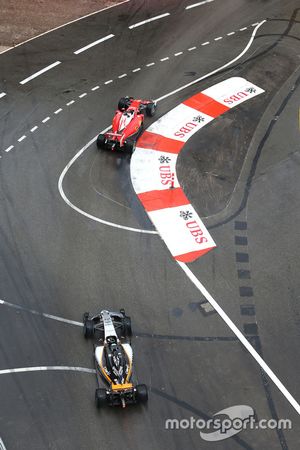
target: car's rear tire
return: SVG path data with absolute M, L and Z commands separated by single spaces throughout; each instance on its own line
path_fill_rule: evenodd
M 94 328 L 94 324 L 93 320 L 89 319 L 87 319 L 84 321 L 83 334 L 84 332 L 84 337 L 88 339 L 94 336 L 95 329 Z
M 95 392 L 95 400 L 97 408 L 101 408 L 107 405 L 107 398 L 106 389 L 97 388 Z
M 126 150 L 131 154 L 133 154 L 136 148 L 136 141 L 131 140 L 126 142 Z
M 127 110 L 130 104 L 130 97 L 124 97 L 120 98 L 120 99 L 118 103 L 118 109 L 121 111 Z
M 101 134 L 99 134 L 97 138 L 97 145 L 98 149 L 104 149 L 105 147 L 105 142 L 106 140 L 105 135 Z
M 141 403 L 146 403 L 148 400 L 148 390 L 146 385 L 145 384 L 141 384 L 136 386 L 136 397 L 138 402 Z
M 153 103 L 149 103 L 146 107 L 146 112 L 147 116 L 152 117 L 155 115 L 157 106 L 155 102 L 151 102 Z

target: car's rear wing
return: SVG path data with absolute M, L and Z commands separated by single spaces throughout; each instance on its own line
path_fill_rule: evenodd
M 107 131 L 106 136 L 118 137 L 122 137 L 122 134 L 120 133 L 108 132 Z

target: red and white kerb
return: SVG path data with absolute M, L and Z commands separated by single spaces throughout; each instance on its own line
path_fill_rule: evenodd
M 242 78 L 234 77 L 215 85 L 201 92 L 186 100 L 155 122 L 146 130 L 138 141 L 136 150 L 132 156 L 131 163 L 131 178 L 135 191 L 154 225 L 175 259 L 182 262 L 191 262 L 211 250 L 216 245 L 200 218 L 180 187 L 176 174 L 176 163 L 179 152 L 190 137 L 215 118 L 237 105 L 264 92 L 265 91 Z

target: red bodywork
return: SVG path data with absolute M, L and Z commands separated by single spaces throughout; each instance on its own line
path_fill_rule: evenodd
M 136 135 L 141 131 L 143 125 L 144 119 L 144 115 L 142 111 L 147 104 L 151 103 L 151 101 L 142 100 L 138 99 L 132 99 L 129 106 L 125 111 L 116 110 L 112 123 L 112 130 L 104 134 L 108 142 L 111 146 L 113 150 L 116 145 L 120 148 L 123 147 L 127 139 Z

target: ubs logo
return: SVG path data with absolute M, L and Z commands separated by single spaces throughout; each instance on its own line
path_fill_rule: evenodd
M 203 237 L 204 232 L 201 227 L 197 222 L 196 220 L 190 220 L 193 219 L 193 212 L 192 212 L 188 210 L 184 211 L 182 210 L 179 215 L 185 222 L 185 224 L 189 231 L 193 237 L 196 243 L 201 244 L 208 242 L 208 240 L 204 235 Z
M 182 127 L 177 131 L 174 134 L 175 136 L 180 138 L 184 138 L 186 134 L 188 134 L 196 127 L 201 123 L 205 121 L 205 119 L 203 116 L 199 115 L 193 118 L 192 121 L 188 122 Z
M 237 92 L 237 93 L 230 96 L 229 98 L 225 98 L 224 101 L 226 104 L 231 105 L 236 102 L 240 100 L 249 96 L 249 94 L 252 94 L 256 92 L 256 89 L 253 87 L 249 87 L 243 91 Z

